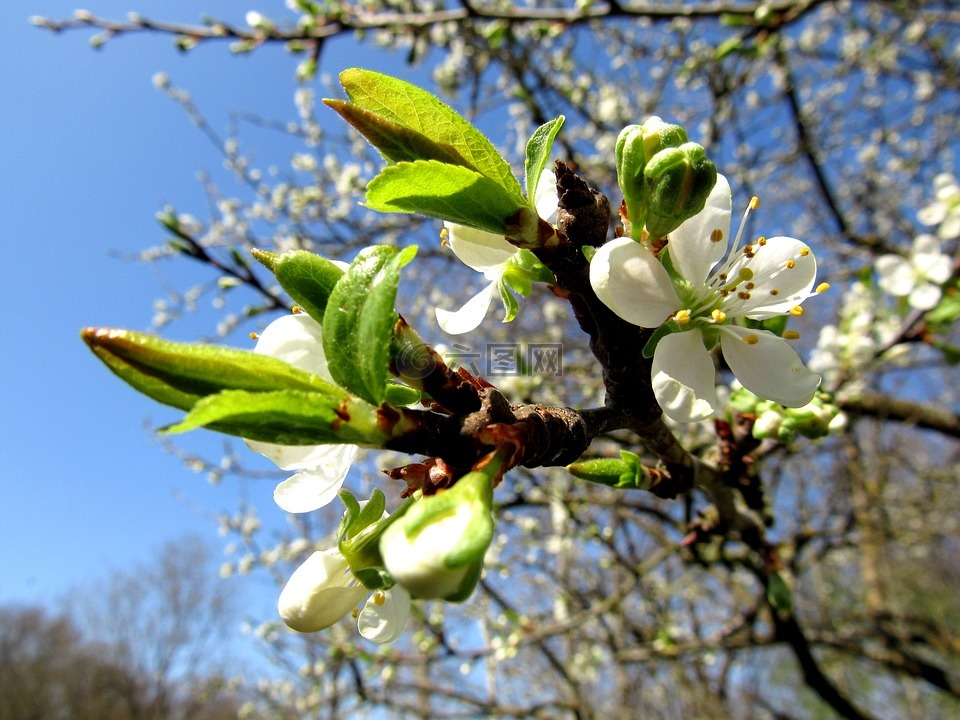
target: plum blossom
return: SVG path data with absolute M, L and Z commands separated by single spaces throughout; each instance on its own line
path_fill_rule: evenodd
M 293 446 L 246 440 L 246 444 L 253 450 L 264 455 L 282 469 L 296 471 L 292 476 L 278 485 L 273 498 L 284 511 L 295 513 L 311 512 L 329 504 L 336 496 L 358 451 L 358 446 L 346 444 L 328 444 L 313 446 Z M 255 347 L 255 352 L 273 357 L 332 382 L 323 350 L 321 326 L 306 313 L 284 316 L 272 322 L 261 334 Z
M 462 334 L 472 331 L 481 323 L 487 312 L 495 292 L 507 293 L 511 292 L 504 284 L 504 274 L 518 255 L 518 248 L 510 243 L 505 237 L 481 230 L 451 223 L 444 222 L 444 235 L 446 242 L 459 260 L 476 271 L 482 273 L 490 283 L 455 312 L 436 308 L 436 316 L 441 329 L 450 334 Z M 552 222 L 556 215 L 559 201 L 552 171 L 544 170 L 535 192 L 535 207 L 540 217 Z
M 948 173 L 940 173 L 934 179 L 935 201 L 919 211 L 917 217 L 920 222 L 928 226 L 938 226 L 937 235 L 942 239 L 946 240 L 960 237 L 960 188 L 955 177 Z
M 640 327 L 655 328 L 671 320 L 670 332 L 660 339 L 653 354 L 652 383 L 655 396 L 668 417 L 682 423 L 710 418 L 717 405 L 715 366 L 708 350 L 718 342 L 724 358 L 738 380 L 755 395 L 795 408 L 811 402 L 821 377 L 809 371 L 786 340 L 770 332 L 732 324 L 738 318 L 761 320 L 788 314 L 801 315 L 800 303 L 811 295 L 817 265 L 808 245 L 789 237 L 758 238 L 755 242 L 740 246 L 743 223 L 730 249 L 731 193 L 727 180 L 720 174 L 703 210 L 669 234 L 667 246 L 657 255 L 648 247 L 629 238 L 619 238 L 602 245 L 590 263 L 590 282 L 599 299 L 623 320 Z M 796 333 L 787 331 L 785 338 L 797 338 Z M 751 201 L 743 221 L 757 201 Z
M 950 257 L 940 251 L 940 241 L 931 234 L 920 234 L 914 240 L 908 258 L 893 254 L 881 255 L 874 264 L 879 277 L 878 284 L 883 290 L 897 297 L 906 297 L 910 306 L 919 310 L 928 310 L 933 308 L 939 303 L 942 292 L 940 285 L 947 281 L 951 275 L 952 263 Z
M 304 633 L 314 632 L 328 628 L 357 608 L 360 602 L 367 598 L 357 617 L 359 633 L 367 639 L 379 643 L 387 643 L 396 639 L 403 630 L 410 613 L 410 594 L 399 585 L 387 590 L 376 590 L 370 593 L 353 575 L 346 559 L 336 547 L 313 553 L 291 576 L 279 597 L 278 610 L 285 623 L 292 629 Z

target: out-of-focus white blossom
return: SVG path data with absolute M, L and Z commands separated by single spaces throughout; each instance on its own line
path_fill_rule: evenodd
M 941 173 L 936 176 L 934 180 L 935 199 L 933 203 L 922 208 L 917 215 L 919 221 L 928 226 L 938 226 L 937 235 L 942 239 L 951 239 L 960 237 L 960 188 L 955 177 L 948 173 Z
M 950 258 L 941 252 L 939 239 L 929 234 L 921 234 L 915 238 L 908 257 L 892 254 L 881 255 L 875 262 L 879 286 L 887 292 L 897 297 L 906 297 L 911 306 L 920 310 L 928 310 L 938 305 L 942 292 L 940 286 L 950 278 L 952 263 Z

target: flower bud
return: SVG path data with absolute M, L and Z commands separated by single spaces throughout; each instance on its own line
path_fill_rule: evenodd
M 651 485 L 649 472 L 644 468 L 638 455 L 625 451 L 620 451 L 620 458 L 595 458 L 579 461 L 567 466 L 568 471 L 577 478 L 613 487 L 624 488 L 648 489 Z
M 657 153 L 646 165 L 644 172 L 647 194 L 647 207 L 646 228 L 652 238 L 661 238 L 678 227 L 686 220 L 702 210 L 711 191 L 716 183 L 717 173 L 715 165 L 707 156 L 703 147 L 695 143 L 685 143 L 677 147 L 667 148 Z
M 660 117 L 652 116 L 642 125 L 630 125 L 623 129 L 618 137 L 615 149 L 618 183 L 625 200 L 628 222 L 639 231 L 643 227 L 647 210 L 647 190 L 644 173 L 647 162 L 663 149 L 677 147 L 688 141 L 683 127 L 666 123 Z
M 775 410 L 769 410 L 759 415 L 754 424 L 752 432 L 753 436 L 758 439 L 764 439 L 776 437 L 783 421 L 782 413 Z
M 424 498 L 411 507 L 404 515 L 386 529 L 380 539 L 380 551 L 386 568 L 397 584 L 405 588 L 414 598 L 441 599 L 458 602 L 466 599 L 473 591 L 480 577 L 485 552 L 492 538 L 494 526 L 491 510 L 492 498 L 491 479 L 483 472 L 475 471 L 464 476 L 449 490 Z

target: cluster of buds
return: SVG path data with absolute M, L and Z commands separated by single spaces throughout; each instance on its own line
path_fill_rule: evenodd
M 795 408 L 785 407 L 777 403 L 759 398 L 744 387 L 740 387 L 730 395 L 730 405 L 740 413 L 755 415 L 752 431 L 753 436 L 759 440 L 774 439 L 782 443 L 792 442 L 798 434 L 809 439 L 817 439 L 838 433 L 846 426 L 847 418 L 828 393 L 818 392 L 808 404 Z
M 628 235 L 639 241 L 645 227 L 649 237 L 655 240 L 661 238 L 701 211 L 716 181 L 717 170 L 700 144 L 688 142 L 686 132 L 682 127 L 664 122 L 660 117 L 652 116 L 641 125 L 630 125 L 623 129 L 618 137 L 615 149 L 618 183 L 624 197 L 623 222 Z

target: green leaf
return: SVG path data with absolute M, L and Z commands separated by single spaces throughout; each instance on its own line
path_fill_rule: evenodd
M 200 400 L 181 422 L 163 429 L 165 433 L 176 434 L 203 427 L 254 440 L 289 445 L 312 445 L 330 443 L 349 443 L 379 445 L 388 438 L 377 429 L 375 408 L 355 399 L 347 401 L 329 394 L 289 390 L 269 392 L 251 392 L 239 390 L 227 390 Z
M 562 115 L 540 126 L 529 139 L 526 146 L 525 173 L 525 183 L 527 190 L 527 198 L 529 206 L 535 210 L 535 199 L 540 177 L 549 159 L 555 137 L 564 123 L 565 117 Z
M 390 76 L 354 67 L 341 73 L 340 80 L 350 100 L 359 107 L 383 118 L 416 131 L 438 143 L 451 146 L 471 165 L 502 188 L 506 193 L 518 199 L 522 198 L 522 191 L 508 164 L 484 135 L 461 116 L 430 93 L 411 84 Z
M 383 212 L 418 213 L 455 223 L 465 225 L 505 236 L 509 224 L 516 221 L 521 211 L 527 211 L 524 200 L 518 201 L 493 180 L 469 168 L 432 161 L 401 162 L 387 167 L 367 186 L 367 207 Z
M 394 306 L 401 268 L 411 261 L 418 249 L 414 246 L 400 249 L 384 246 L 375 246 L 362 250 L 330 294 L 323 320 L 323 343 L 329 371 L 335 380 L 353 393 L 375 405 L 379 405 L 385 398 L 394 325 L 398 318 Z
M 280 360 L 251 352 L 218 346 L 172 342 L 138 332 L 104 328 L 85 328 L 81 334 L 88 346 L 107 367 L 135 389 L 159 402 L 189 411 L 202 397 L 233 389 L 260 392 L 286 389 L 316 392 L 342 399 L 350 397 L 341 388 L 319 377 L 295 368 Z
M 342 100 L 325 100 L 324 103 L 340 114 L 345 120 L 362 134 L 383 156 L 390 163 L 421 160 L 437 160 L 441 162 L 467 167 L 476 170 L 452 145 L 433 141 L 425 135 L 404 125 L 384 118 L 358 106 Z
M 769 574 L 767 589 L 767 598 L 770 606 L 776 610 L 783 611 L 789 611 L 792 607 L 792 592 L 789 586 L 779 572 L 774 571 Z
M 650 474 L 642 464 L 640 457 L 636 454 L 621 450 L 619 459 L 613 458 L 594 458 L 586 460 L 582 460 L 567 466 L 568 471 L 576 477 L 584 480 L 617 488 L 646 489 L 650 488 Z
M 394 382 L 388 382 L 386 386 L 385 400 L 390 404 L 400 406 L 409 405 L 420 402 L 422 395 L 420 391 L 414 388 Z
M 315 320 L 322 324 L 326 306 L 333 289 L 344 274 L 344 270 L 332 261 L 312 253 L 304 251 L 296 251 L 280 255 L 275 261 L 272 268 L 279 283 L 295 302 Z
M 504 307 L 504 317 L 503 322 L 512 322 L 515 318 L 519 310 L 519 304 L 516 298 L 513 294 L 507 282 L 502 279 L 498 284 L 497 288 Z

